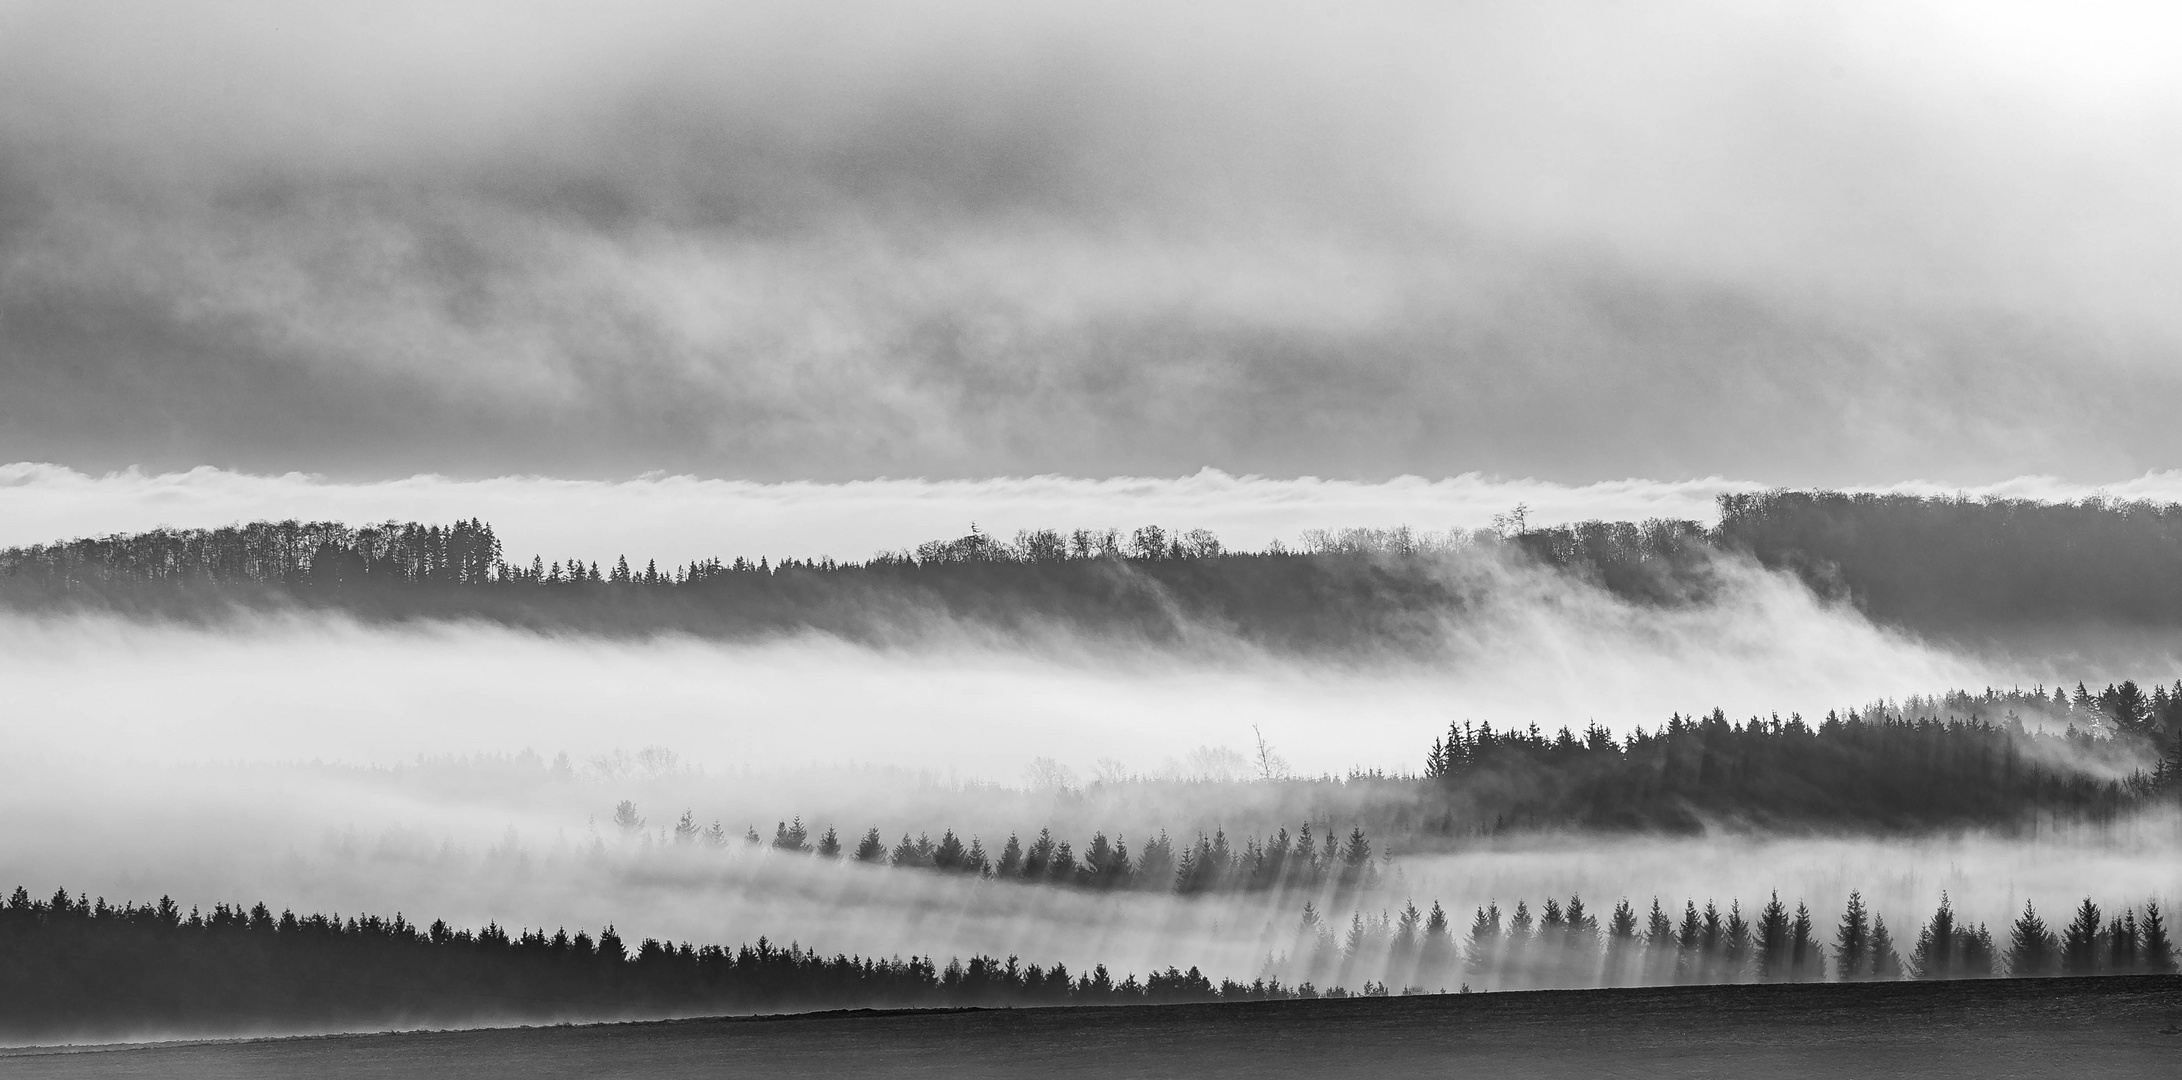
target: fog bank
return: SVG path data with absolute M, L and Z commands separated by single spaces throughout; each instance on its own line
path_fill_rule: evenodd
M 1448 855 L 1395 857 L 1361 893 L 1334 888 L 1179 896 L 1159 891 L 1097 892 L 838 862 L 731 842 L 723 849 L 632 840 L 602 818 L 612 797 L 660 792 L 660 780 L 614 782 L 587 771 L 515 784 L 489 764 L 409 776 L 314 767 L 185 766 L 147 772 L 33 756 L 0 764 L 0 810 L 20 825 L 0 841 L 0 883 L 49 893 L 57 885 L 118 901 L 172 895 L 184 905 L 263 900 L 273 908 L 444 917 L 458 925 L 597 929 L 610 922 L 631 942 L 652 936 L 720 943 L 793 940 L 829 952 L 956 955 L 984 952 L 1083 971 L 1100 962 L 1120 971 L 1198 965 L 1214 978 L 1309 977 L 1300 908 L 1310 900 L 1337 934 L 1350 920 L 1440 902 L 1460 936 L 1474 908 L 1581 896 L 1601 920 L 1624 897 L 1643 913 L 1655 896 L 1677 918 L 1685 900 L 1741 903 L 1746 918 L 1776 889 L 1787 903 L 1808 902 L 1823 933 L 1853 888 L 1884 916 L 1904 954 L 1944 891 L 1960 918 L 2000 928 L 2031 900 L 2054 922 L 2086 895 L 2110 909 L 2156 899 L 2171 912 L 2182 885 L 2182 823 L 2164 811 L 2103 826 L 2055 826 L 2009 837 L 1973 832 L 1915 838 L 1752 837 L 1528 837 Z M 835 792 L 836 807 L 894 829 L 916 829 L 900 808 L 935 797 L 958 822 L 1035 809 L 1021 794 L 929 786 L 876 775 L 857 793 Z M 684 790 L 711 790 L 716 805 L 781 795 L 765 778 L 712 775 L 678 780 Z M 1249 816 L 1294 810 L 1264 803 L 1253 785 L 1226 785 L 1204 801 L 1235 800 Z M 673 815 L 670 802 L 654 809 L 653 823 Z
M 334 615 L 245 613 L 198 626 L 93 615 L 0 615 L 0 678 L 11 687 L 10 736 L 29 748 L 120 747 L 149 761 L 320 759 L 378 763 L 428 753 L 496 752 L 522 746 L 583 757 L 622 747 L 664 744 L 709 767 L 884 764 L 1011 780 L 1035 757 L 1052 757 L 1087 775 L 1102 758 L 1120 759 L 1143 773 L 1204 746 L 1250 749 L 1260 733 L 1303 773 L 1417 769 L 1424 747 L 1453 720 L 1580 728 L 1595 720 L 1619 731 L 1721 706 L 1734 716 L 1796 712 L 1814 716 L 1910 691 L 2063 677 L 1962 657 L 1874 626 L 1846 607 L 1822 605 L 1790 577 L 1727 561 L 1713 601 L 1669 608 L 1633 603 L 1540 569 L 1485 559 L 1460 570 L 1474 576 L 1475 602 L 1446 613 L 1428 651 L 1378 659 L 1351 652 L 1337 660 L 1268 655 L 1209 628 L 1168 644 L 1080 638 L 1062 630 L 1000 642 L 975 626 L 932 621 L 928 632 L 895 647 L 873 648 L 808 634 L 748 644 L 545 635 L 463 623 L 362 624 Z

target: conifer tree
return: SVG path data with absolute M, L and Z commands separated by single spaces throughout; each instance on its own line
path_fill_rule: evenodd
M 1535 932 L 1535 921 L 1525 900 L 1519 898 L 1514 910 L 1509 917 L 1500 966 L 1504 986 L 1528 987 L 1533 985 L 1531 966 L 1534 962 L 1533 940 Z
M 1453 956 L 1453 944 L 1449 920 L 1439 902 L 1435 900 L 1425 922 L 1419 950 L 1419 976 L 1429 980 L 1444 979 Z
M 1675 934 L 1676 955 L 1676 981 L 1683 983 L 1701 982 L 1701 954 L 1703 923 L 1693 900 L 1686 900 L 1684 915 Z
M 1176 868 L 1171 841 L 1163 829 L 1158 836 L 1146 843 L 1133 870 L 1132 878 L 1137 887 L 1158 890 L 1170 890 L 1176 878 Z
M 1799 901 L 1789 929 L 1789 950 L 1788 977 L 1790 981 L 1800 982 L 1821 976 L 1819 947 L 1814 935 L 1813 921 L 1806 903 Z
M 2173 947 L 2164 924 L 2163 914 L 2157 901 L 2152 899 L 2146 903 L 2144 913 L 2139 925 L 2139 951 L 2142 969 L 2154 973 L 2169 973 L 2177 970 Z
M 1389 954 L 1389 971 L 1406 985 L 1408 976 L 1415 965 L 1419 950 L 1423 916 L 1412 901 L 1407 901 L 1393 925 Z
M 1747 977 L 1753 951 L 1751 928 L 1740 912 L 1740 905 L 1738 900 L 1732 900 L 1726 923 L 1725 940 L 1722 952 L 1723 974 L 1729 982 L 1741 982 Z
M 944 872 L 952 872 L 962 870 L 968 851 L 951 829 L 943 830 L 943 837 L 933 848 L 929 856 L 931 867 Z
M 1025 852 L 1022 864 L 1021 875 L 1025 880 L 1034 881 L 1046 879 L 1053 866 L 1054 856 L 1057 846 L 1048 829 L 1041 829 L 1039 837 L 1031 843 Z
M 1019 876 L 1024 855 L 1018 837 L 1011 833 L 994 870 L 996 876 L 1005 878 Z
M 776 833 L 772 845 L 776 849 L 798 853 L 808 853 L 810 849 L 807 831 L 797 815 L 792 823 L 784 822 L 776 824 Z
M 855 851 L 854 857 L 858 862 L 875 863 L 883 861 L 887 854 L 887 849 L 882 840 L 878 829 L 874 826 L 868 830 Z
M 891 852 L 890 864 L 895 867 L 920 867 L 929 865 L 917 842 L 905 832 L 899 842 Z
M 1776 891 L 1761 912 L 1754 934 L 1755 959 L 1758 978 L 1762 981 L 1775 981 L 1788 977 L 1790 918 Z
M 1859 891 L 1852 891 L 1835 934 L 1837 976 L 1843 982 L 1866 979 L 1871 973 L 1869 960 L 1870 944 L 1870 923 L 1868 911 Z
M 1872 918 L 1872 926 L 1870 942 L 1870 978 L 1876 981 L 1896 981 L 1902 977 L 1902 964 L 1886 926 L 1883 916 L 1875 914 Z
M 2099 908 L 2087 896 L 2078 908 L 2075 916 L 2063 932 L 2061 955 L 2061 969 L 2064 973 L 2078 975 L 2092 974 L 2098 970 L 2103 916 Z
M 2139 967 L 2139 937 L 2135 912 L 2125 909 L 2120 916 L 2110 921 L 2105 934 L 2108 946 L 2105 964 L 2107 970 L 2117 973 L 2135 973 Z
M 1485 986 L 1496 977 L 1501 965 L 1503 939 L 1502 916 L 1496 902 L 1489 902 L 1487 906 L 1478 908 L 1465 945 L 1465 968 L 1472 980 Z
M 1708 983 L 1722 982 L 1725 968 L 1724 957 L 1726 930 L 1723 916 L 1713 901 L 1709 899 L 1703 911 L 1702 924 L 1703 928 L 1699 944 L 1700 959 L 1699 980 Z
M 830 860 L 839 859 L 842 847 L 835 828 L 829 825 L 819 842 L 816 853 L 821 857 Z
M 1988 978 L 1996 973 L 1997 959 L 1994 939 L 1986 925 L 1981 923 L 1974 928 L 1958 928 L 1957 973 L 1960 978 Z
M 1617 904 L 1608 922 L 1605 966 L 1607 986 L 1629 985 L 1637 981 L 1637 968 L 1641 954 L 1641 944 L 1639 924 L 1634 910 L 1625 896 Z
M 1575 986 L 1597 986 L 1601 960 L 1601 946 L 1598 921 L 1587 909 L 1579 895 L 1572 895 L 1565 909 L 1564 950 L 1567 954 L 1567 961 L 1564 965 Z
M 1923 980 L 1947 979 L 1955 976 L 1956 927 L 1950 899 L 1945 891 L 1932 919 L 1925 924 L 1913 953 L 1912 962 L 1916 977 Z
M 2024 912 L 2014 923 L 2007 957 L 2009 975 L 2017 977 L 2037 976 L 2050 974 L 2056 966 L 2059 943 L 2036 912 L 2032 904 L 2026 900 Z
M 1655 895 L 1647 918 L 1645 932 L 1646 982 L 1651 985 L 1665 985 L 1673 980 L 1677 950 L 1674 938 L 1673 923 L 1665 913 L 1659 899 Z

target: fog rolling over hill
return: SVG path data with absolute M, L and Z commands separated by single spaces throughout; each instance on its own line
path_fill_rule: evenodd
M 1892 922 L 1899 972 L 1946 973 L 1914 952 L 1943 899 L 1973 950 L 2036 903 L 2059 919 L 2085 893 L 2117 920 L 2172 905 L 2181 684 L 2097 678 L 2142 653 L 2099 653 L 2097 631 L 2170 629 L 2113 568 L 2155 578 L 2176 553 L 2165 505 L 1983 503 L 1784 492 L 1722 499 L 1720 520 L 1536 525 L 1513 513 L 1480 531 L 1329 530 L 1239 553 L 1205 530 L 1073 529 L 932 541 L 866 561 L 514 559 L 490 524 L 259 524 L 69 541 L 0 552 L 16 700 L 48 723 L 18 726 L 10 812 L 37 826 L 7 838 L 6 860 L 118 905 L 165 894 L 299 911 L 430 912 L 453 927 L 617 935 L 638 967 L 549 1007 L 447 997 L 414 1019 L 643 1016 L 694 1008 L 946 1003 L 948 958 L 993 957 L 1075 972 L 1064 991 L 1025 988 L 1020 1004 L 1107 1001 L 1075 983 L 1104 966 L 1116 986 L 1172 968 L 1267 993 L 1526 988 L 1774 977 L 1751 953 L 1701 969 L 1631 957 L 1698 948 L 1703 924 L 1754 926 L 1771 898 L 1814 912 L 1814 949 L 1853 892 Z M 761 937 L 830 955 L 936 957 L 844 997 L 675 996 L 645 982 L 643 941 L 728 944 Z M 2002 646 L 2023 626 L 2070 635 L 2099 660 L 2086 687 L 2034 676 L 2074 659 Z M 1913 567 L 1967 565 L 1945 549 L 2007 555 L 2010 591 Z M 259 1025 L 333 1027 L 385 1014 L 368 995 Z M 1570 955 L 1554 928 L 1572 912 L 1596 945 Z M 1813 951 L 1809 978 L 1846 970 Z
M 2177 317 L 2182 21 L 2148 4 L 1399 4 L 728 3 L 86 4 L 0 3 L 0 1043 L 1 1061 L 67 1071 L 34 1044 L 273 1036 L 267 1056 L 92 1054 L 84 1069 L 404 1072 L 420 1053 L 481 1077 L 608 1054 L 673 1076 L 717 1044 L 830 1074 L 968 1063 L 1005 1074 L 1003 1030 L 1052 1032 L 1049 1058 L 1166 1074 L 1293 1019 L 1333 1073 L 1344 1044 L 1432 1049 L 1474 1019 L 1478 1060 L 1588 1073 L 1565 1030 L 1548 1037 L 1520 992 L 1582 1017 L 1653 1016 L 1657 1072 L 1904 1071 L 2008 1031 L 2007 1061 L 2135 1063 L 2164 1039 L 2182 858 L 2182 329 Z M 481 1025 L 489 1038 L 297 1041 L 285 1037 Z M 1833 1016 L 1865 1042 L 1799 1052 L 1804 1016 Z M 720 1019 L 843 1010 L 829 1037 L 803 1022 Z M 713 1026 L 524 1027 L 677 1018 Z M 1920 1031 L 1961 1001 L 1975 1024 Z

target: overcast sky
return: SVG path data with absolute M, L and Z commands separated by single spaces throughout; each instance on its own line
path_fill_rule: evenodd
M 82 470 L 221 468 L 363 480 L 412 474 L 626 477 L 653 470 L 737 480 L 1243 474 L 1377 479 L 1481 472 L 1562 482 L 1731 475 L 1768 483 L 1990 482 L 2029 472 L 2094 483 L 2182 465 L 2182 35 L 2161 6 L 1872 3 L 870 3 L 0 3 L 0 461 L 47 461 Z

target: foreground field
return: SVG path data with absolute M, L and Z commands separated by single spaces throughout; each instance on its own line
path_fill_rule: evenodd
M 1319 1076 L 1360 1074 L 1457 1077 L 1641 1076 L 1752 1077 L 2005 1077 L 2182 1076 L 2182 976 L 2086 979 L 1568 991 L 1216 1005 L 826 1014 L 781 1017 L 1 1051 L 0 1074 L 25 1080 L 95 1077 L 349 1078 L 684 1077 Z

